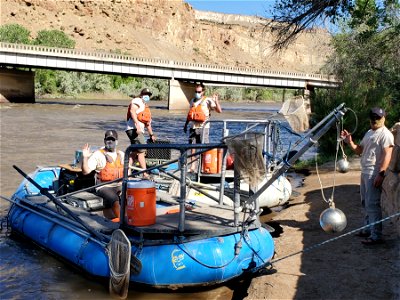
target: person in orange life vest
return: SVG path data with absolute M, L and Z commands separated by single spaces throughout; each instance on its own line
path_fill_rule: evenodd
M 118 133 L 114 130 L 106 130 L 104 138 L 104 147 L 92 153 L 90 151 L 90 146 L 86 143 L 82 150 L 82 172 L 85 176 L 95 170 L 96 172 L 95 183 L 97 184 L 117 179 L 123 177 L 124 152 L 117 150 L 118 138 Z M 101 186 L 95 189 L 95 194 L 103 198 L 103 202 L 104 208 L 103 213 L 105 217 L 119 222 L 120 210 L 120 199 L 119 197 L 122 189 L 121 182 L 117 182 Z
M 127 115 L 126 132 L 127 135 L 130 140 L 131 144 L 147 144 L 144 135 L 144 129 L 146 128 L 150 136 L 150 138 L 153 142 L 157 140 L 153 132 L 151 124 L 151 114 L 147 104 L 150 100 L 150 97 L 152 94 L 148 88 L 143 88 L 139 96 L 132 99 L 128 109 Z M 146 149 L 138 149 L 138 151 L 130 156 L 129 161 L 130 165 L 133 165 L 135 155 L 136 156 L 140 166 L 142 169 L 146 169 L 146 164 L 145 157 Z M 147 178 L 149 175 L 144 172 L 143 177 Z
M 214 94 L 211 98 L 204 95 L 205 90 L 205 86 L 201 83 L 202 84 L 196 84 L 195 89 L 195 93 L 194 98 L 191 99 L 190 104 L 190 110 L 183 129 L 186 134 L 187 132 L 187 128 L 190 122 L 192 123 L 191 127 L 189 131 L 189 143 L 192 144 L 204 142 L 205 143 L 209 143 L 209 131 L 210 125 L 209 123 L 205 124 L 206 121 L 210 119 L 210 112 L 213 110 L 218 113 L 222 113 L 222 109 L 218 100 L 218 95 Z M 195 168 L 195 164 L 192 162 L 189 172 L 194 172 Z M 193 113 L 193 110 L 200 107 L 202 111 Z

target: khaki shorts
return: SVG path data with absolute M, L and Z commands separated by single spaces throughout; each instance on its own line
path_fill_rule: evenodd
M 189 144 L 200 144 L 202 139 L 201 133 L 202 134 L 203 133 L 203 142 L 205 143 L 209 143 L 209 128 L 204 128 L 204 132 L 203 132 L 203 128 L 199 128 L 193 129 L 192 127 L 189 131 Z
M 146 144 L 146 141 L 144 136 L 142 132 L 138 134 L 136 129 L 130 129 L 132 130 L 127 130 L 126 133 L 128 137 L 130 140 L 131 144 Z M 143 153 L 147 151 L 144 149 L 137 149 L 137 152 Z

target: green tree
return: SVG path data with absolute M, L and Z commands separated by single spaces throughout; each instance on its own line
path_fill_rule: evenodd
M 244 91 L 244 97 L 247 101 L 248 100 L 255 102 L 257 99 L 259 94 L 257 90 L 255 89 L 249 88 L 245 88 Z
M 344 102 L 357 113 L 359 121 L 357 130 L 354 134 L 354 139 L 359 140 L 369 127 L 368 118 L 368 109 L 375 106 L 379 106 L 385 108 L 387 112 L 386 123 L 389 127 L 399 120 L 400 112 L 400 57 L 398 51 L 398 46 L 400 42 L 400 34 L 394 27 L 384 30 L 380 29 L 376 32 L 361 30 L 357 27 L 354 31 L 337 35 L 333 40 L 335 51 L 334 55 L 330 58 L 327 66 L 328 70 L 336 75 L 343 83 L 339 89 L 326 92 L 320 92 L 314 100 L 316 116 L 321 119 L 325 111 L 332 108 L 340 103 Z M 320 143 L 324 152 L 336 141 L 324 139 L 325 143 Z M 350 118 L 347 127 L 354 127 L 354 118 Z
M 133 79 L 131 80 L 126 80 L 122 82 L 118 88 L 118 92 L 119 92 L 130 97 L 133 97 L 139 95 L 142 88 L 142 86 L 143 78 L 130 77 Z
M 58 79 L 59 83 L 59 92 L 66 95 L 75 96 L 79 94 L 80 93 L 84 92 L 84 84 L 82 84 L 81 79 L 80 73 L 76 72 L 59 71 L 57 74 Z
M 334 35 L 332 44 L 335 50 L 324 71 L 335 75 L 342 83 L 338 89 L 328 90 L 318 90 L 313 100 L 314 117 L 317 121 L 322 119 L 326 113 L 344 101 L 355 113 L 359 118 L 356 124 L 355 117 L 350 113 L 345 116 L 345 127 L 356 132 L 352 135 L 358 141 L 369 127 L 368 116 L 368 109 L 374 106 L 381 106 L 388 112 L 386 125 L 391 126 L 400 116 L 400 56 L 398 51 L 400 42 L 400 9 L 398 1 L 392 0 L 377 2 L 370 0 L 342 1 L 338 0 L 331 1 L 279 0 L 281 10 L 278 14 L 283 18 L 274 19 L 289 22 L 280 26 L 282 36 L 278 38 L 276 46 L 280 47 L 289 41 L 316 20 L 326 18 L 336 21 L 341 18 L 343 26 L 340 28 L 340 32 Z M 322 153 L 330 154 L 336 143 L 336 130 L 332 129 L 332 134 L 325 135 L 321 140 L 320 149 Z M 294 7 L 289 6 L 297 2 Z
M 81 93 L 94 92 L 104 92 L 108 91 L 112 89 L 112 80 L 111 76 L 107 75 L 91 73 L 79 72 L 75 72 L 59 71 L 56 75 L 58 86 L 58 91 L 66 95 L 72 96 L 76 96 Z
M 57 30 L 43 30 L 39 31 L 36 38 L 33 42 L 35 45 L 39 45 L 51 47 L 68 48 L 74 48 L 75 46 L 75 41 L 67 36 L 64 32 Z
M 149 88 L 152 93 L 152 100 L 164 100 L 168 99 L 169 88 L 168 81 L 164 79 L 142 78 L 129 77 L 131 78 L 116 79 L 121 83 L 118 88 L 119 92 L 131 97 L 138 96 L 143 88 Z M 114 86 L 116 81 L 114 79 Z
M 244 100 L 243 99 L 243 88 L 232 88 L 227 90 L 226 95 L 227 100 L 236 102 Z
M 228 88 L 220 87 L 215 87 L 217 88 L 210 89 L 207 93 L 208 95 L 217 94 L 219 96 L 219 100 L 226 100 L 226 95 Z
M 168 99 L 169 89 L 169 85 L 167 80 L 163 79 L 144 78 L 143 82 L 142 83 L 142 88 L 146 87 L 150 89 L 151 92 L 152 90 L 152 99 L 155 100 L 161 100 Z
M 49 94 L 54 94 L 58 92 L 57 79 L 56 74 L 59 72 L 52 70 L 50 70 L 39 69 L 35 71 L 35 85 L 36 91 L 34 92 L 38 95 Z
M 276 39 L 274 45 L 274 49 L 281 49 L 286 47 L 301 33 L 316 25 L 325 27 L 329 23 L 337 25 L 350 17 L 352 18 L 351 25 L 355 28 L 360 28 L 361 23 L 368 25 L 370 29 L 373 27 L 378 28 L 387 25 L 399 26 L 391 23 L 394 15 L 398 16 L 399 0 L 393 0 L 378 1 L 370 0 L 350 0 L 346 1 L 340 0 L 320 1 L 298 0 L 277 0 L 273 8 L 270 13 L 272 17 L 267 26 L 276 34 Z
M 92 83 L 90 87 L 90 91 L 97 92 L 106 92 L 112 89 L 112 81 L 110 76 L 101 74 L 89 73 L 88 80 Z
M 22 26 L 18 24 L 6 24 L 1 26 L 0 27 L 0 42 L 12 43 L 23 44 L 30 44 L 30 31 Z

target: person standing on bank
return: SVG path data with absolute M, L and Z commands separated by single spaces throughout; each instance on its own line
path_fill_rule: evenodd
M 369 115 L 371 128 L 364 136 L 359 145 L 355 144 L 351 136 L 347 130 L 341 131 L 341 136 L 344 140 L 356 154 L 361 155 L 361 179 L 360 188 L 361 202 L 365 212 L 365 218 L 364 225 L 368 225 L 382 219 L 382 213 L 380 200 L 381 196 L 381 187 L 385 176 L 385 172 L 389 165 L 394 144 L 393 134 L 385 127 L 385 120 L 386 112 L 381 108 L 375 107 L 370 110 Z M 366 238 L 362 243 L 368 245 L 380 244 L 384 242 L 382 238 L 382 223 L 377 224 L 369 227 L 364 231 L 361 232 L 357 235 Z
M 151 124 L 151 113 L 147 103 L 149 102 L 152 94 L 148 88 L 143 88 L 139 96 L 132 99 L 130 104 L 128 108 L 127 114 L 126 133 L 129 139 L 131 144 L 147 144 L 144 136 L 144 129 L 146 128 L 149 134 L 152 141 L 155 142 L 156 140 Z M 145 158 L 146 150 L 144 149 L 138 149 L 136 153 L 132 153 L 129 159 L 129 164 L 133 166 L 134 158 L 136 155 L 140 166 L 142 169 L 146 169 L 146 162 Z M 148 178 L 150 174 L 144 173 L 143 176 L 144 178 Z
M 96 185 L 102 183 L 115 180 L 124 176 L 123 175 L 124 152 L 117 150 L 118 138 L 118 133 L 114 130 L 106 130 L 104 138 L 104 147 L 92 153 L 90 151 L 90 146 L 86 143 L 82 150 L 82 171 L 83 175 L 89 174 L 93 171 L 96 171 L 95 182 Z M 122 189 L 121 182 L 115 182 L 105 185 L 103 185 L 95 189 L 96 195 L 102 197 L 104 206 L 103 213 L 106 218 L 111 219 L 116 222 L 119 222 L 120 210 L 120 194 Z
M 222 109 L 219 102 L 217 94 L 213 94 L 212 98 L 205 96 L 205 87 L 202 83 L 200 84 L 196 84 L 195 89 L 195 93 L 194 98 L 191 99 L 190 104 L 190 109 L 183 129 L 186 134 L 187 132 L 187 128 L 190 122 L 192 122 L 191 128 L 189 130 L 189 144 L 198 144 L 202 142 L 207 143 L 209 142 L 209 131 L 210 123 L 204 124 L 209 120 L 211 115 L 210 112 L 213 110 L 218 113 L 222 113 Z M 189 171 L 190 172 L 194 172 L 195 168 L 193 162 Z

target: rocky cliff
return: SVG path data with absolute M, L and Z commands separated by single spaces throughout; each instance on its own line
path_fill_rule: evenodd
M 313 30 L 302 35 L 296 42 L 283 52 L 275 53 L 271 48 L 273 37 L 266 25 L 266 20 L 261 18 L 197 11 L 182 0 L 131 0 L 91 1 L 83 0 L 75 1 L 15 0 L 1 0 L 1 24 L 18 23 L 30 30 L 33 39 L 41 29 L 56 29 L 64 31 L 76 41 L 76 48 L 90 50 L 102 50 L 125 53 L 138 57 L 148 57 L 189 62 L 245 67 L 282 71 L 290 71 L 312 73 L 318 73 L 330 52 L 330 36 L 325 30 Z

